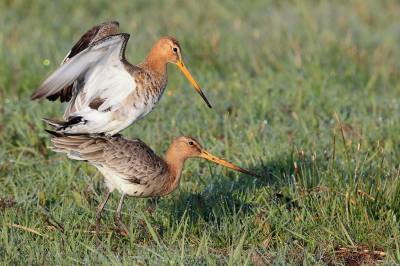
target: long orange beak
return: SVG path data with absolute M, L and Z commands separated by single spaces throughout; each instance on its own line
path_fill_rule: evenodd
M 202 149 L 201 153 L 200 153 L 199 157 L 204 158 L 208 160 L 212 161 L 219 164 L 232 169 L 246 174 L 251 175 L 258 178 L 260 178 L 262 177 L 258 175 L 245 170 L 238 167 L 219 158 L 213 155 Z
M 207 104 L 209 108 L 212 108 L 206 97 L 203 93 L 200 88 L 195 81 L 185 66 L 182 60 L 178 60 L 175 64 L 178 66 L 188 79 L 192 84 L 203 99 Z

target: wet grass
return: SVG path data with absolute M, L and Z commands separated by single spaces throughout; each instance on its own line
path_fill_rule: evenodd
M 220 265 L 348 264 L 400 263 L 400 235 L 398 223 L 400 216 L 400 146 L 399 77 L 400 5 L 395 1 L 289 1 L 255 1 L 251 3 L 244 1 L 160 1 L 150 4 L 145 1 L 89 1 L 61 2 L 7 0 L 0 3 L 0 264 L 52 264 Z M 157 201 L 127 198 L 123 210 L 123 219 L 131 227 L 132 235 L 124 236 L 119 230 L 114 216 L 119 197 L 118 192 L 112 195 L 103 214 L 102 246 L 96 251 L 93 230 L 96 208 L 106 192 L 100 175 L 94 167 L 70 160 L 47 149 L 50 138 L 40 117 L 61 117 L 66 105 L 44 101 L 29 102 L 29 97 L 45 76 L 52 72 L 79 37 L 92 26 L 110 20 L 119 20 L 122 32 L 131 33 L 126 55 L 133 64 L 143 61 L 151 46 L 160 36 L 171 35 L 179 39 L 186 65 L 214 107 L 209 109 L 177 68 L 169 65 L 169 82 L 166 93 L 153 113 L 123 132 L 127 137 L 139 137 L 160 155 L 164 154 L 174 137 L 184 134 L 197 138 L 208 151 L 263 176 L 260 180 L 231 171 L 206 161 L 191 159 L 186 162 L 181 185 L 177 191 Z M 341 128 L 333 112 L 340 118 Z

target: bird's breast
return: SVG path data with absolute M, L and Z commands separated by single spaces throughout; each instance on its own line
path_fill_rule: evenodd
M 154 109 L 157 104 L 162 96 L 167 84 L 167 76 L 163 77 L 154 74 L 149 71 L 145 71 L 136 77 L 135 81 L 137 85 L 136 90 L 132 94 L 133 98 L 135 98 L 135 103 L 142 103 L 144 108 L 149 110 L 149 112 Z

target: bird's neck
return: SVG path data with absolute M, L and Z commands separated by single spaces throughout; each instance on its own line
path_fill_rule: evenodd
M 175 153 L 171 153 L 169 149 L 165 157 L 165 161 L 168 167 L 168 181 L 170 185 L 169 184 L 168 194 L 174 191 L 179 185 L 184 163 L 186 159 L 180 155 Z
M 139 64 L 138 66 L 142 68 L 150 71 L 161 77 L 166 78 L 167 76 L 167 63 L 163 60 L 159 59 L 162 58 L 153 48 L 149 53 L 146 59 L 143 63 Z

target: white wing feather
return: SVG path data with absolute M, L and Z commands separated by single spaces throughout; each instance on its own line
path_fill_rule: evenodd
M 123 63 L 121 62 L 123 51 L 126 42 L 129 37 L 129 34 L 118 34 L 103 39 L 66 61 L 48 77 L 43 82 L 35 92 L 32 98 L 42 98 L 56 93 L 77 80 L 83 79 L 83 88 L 75 87 L 85 93 L 84 102 L 80 102 L 80 97 L 78 96 L 79 103 L 71 101 L 71 104 L 77 104 L 76 109 L 78 112 L 88 107 L 88 106 L 93 99 L 99 96 L 106 101 L 99 107 L 98 111 L 103 111 L 111 107 L 114 109 L 137 87 L 133 77 L 129 73 L 125 71 Z

